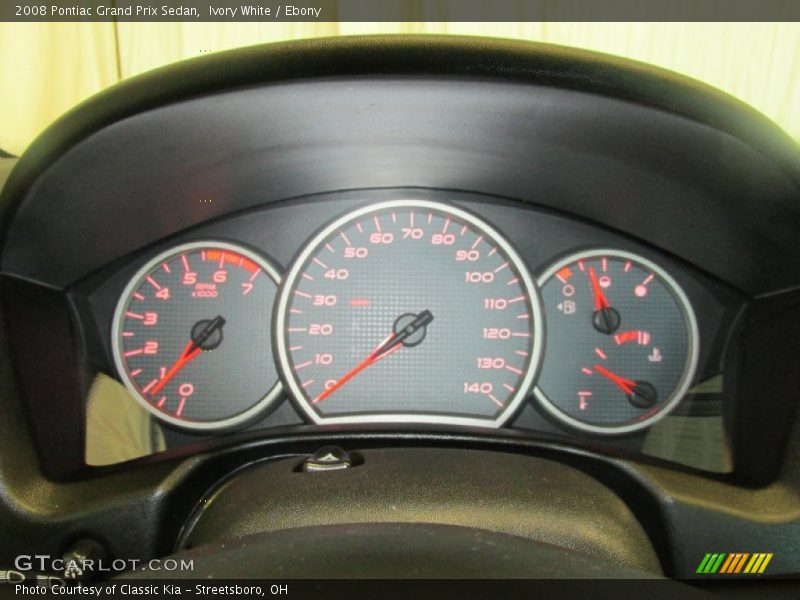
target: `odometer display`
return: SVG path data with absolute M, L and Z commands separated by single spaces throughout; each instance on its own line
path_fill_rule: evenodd
M 117 306 L 112 333 L 115 363 L 123 383 L 144 408 L 162 421 L 189 430 L 221 430 L 242 426 L 260 415 L 278 399 L 281 389 L 272 353 L 271 338 L 271 316 L 279 280 L 277 272 L 264 258 L 237 245 L 211 241 L 190 243 L 175 247 L 153 258 L 134 275 L 123 293 Z
M 315 422 L 428 422 L 501 426 L 529 393 L 538 362 L 542 334 L 539 297 L 524 265 L 509 243 L 488 225 L 468 212 L 440 203 L 405 200 L 372 205 L 338 219 L 314 237 L 293 264 L 280 295 L 277 314 L 276 345 L 286 383 L 306 415 Z

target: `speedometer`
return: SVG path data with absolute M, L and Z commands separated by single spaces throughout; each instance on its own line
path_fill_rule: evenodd
M 303 412 L 315 423 L 396 422 L 425 422 L 501 426 L 527 397 L 538 365 L 542 338 L 540 299 L 526 267 L 512 246 L 490 226 L 472 214 L 449 205 L 421 200 L 403 200 L 371 205 L 341 217 L 321 230 L 295 260 L 280 294 L 276 316 L 276 348 L 284 380 Z

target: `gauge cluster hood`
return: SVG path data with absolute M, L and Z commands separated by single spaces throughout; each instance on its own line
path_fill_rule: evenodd
M 314 40 L 234 50 L 160 69 L 124 82 L 81 104 L 44 133 L 21 159 L 4 191 L 2 272 L 50 285 L 64 287 L 108 262 L 168 234 L 233 211 L 272 201 L 338 189 L 407 186 L 469 189 L 569 211 L 657 245 L 754 294 L 768 293 L 779 282 L 784 289 L 800 284 L 800 247 L 794 242 L 800 221 L 797 199 L 800 176 L 796 145 L 772 123 L 731 97 L 696 82 L 652 67 L 573 49 L 509 41 L 437 36 L 373 36 Z M 736 255 L 742 245 L 751 249 L 745 256 Z M 167 218 L 149 218 L 155 210 Z M 113 211 L 106 199 L 117 199 Z

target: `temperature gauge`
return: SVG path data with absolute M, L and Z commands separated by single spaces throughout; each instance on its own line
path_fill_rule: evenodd
M 543 408 L 557 419 L 576 429 L 601 434 L 627 433 L 647 427 L 666 415 L 678 403 L 689 387 L 695 372 L 698 354 L 698 334 L 695 316 L 686 295 L 672 277 L 652 262 L 636 255 L 614 250 L 593 250 L 569 256 L 553 265 L 539 280 L 545 311 L 547 332 L 543 363 L 535 393 Z

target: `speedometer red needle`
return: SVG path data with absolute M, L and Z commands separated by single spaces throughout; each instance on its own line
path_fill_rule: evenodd
M 311 402 L 315 404 L 324 400 L 333 393 L 362 371 L 368 367 L 402 347 L 402 344 L 398 342 L 394 344 L 390 343 L 398 336 L 393 332 L 367 356 L 364 360 L 342 377 L 336 381 L 336 383 L 321 393 L 317 398 Z M 391 344 L 387 349 L 387 344 Z
M 637 384 L 635 381 L 622 377 L 608 370 L 601 365 L 596 364 L 592 367 L 596 371 L 613 382 L 628 395 L 633 395 Z
M 594 305 L 595 311 L 599 311 L 611 307 L 599 283 L 595 269 L 592 267 L 588 267 L 588 273 L 592 288 L 594 300 Z
M 160 380 L 150 391 L 151 395 L 156 395 L 182 368 L 202 352 L 202 347 L 196 346 L 194 341 L 190 341 L 186 346 L 180 356 Z
M 312 401 L 312 405 L 321 402 L 366 368 L 391 354 L 403 346 L 408 340 L 412 336 L 432 322 L 433 316 L 429 310 L 424 310 L 417 315 L 413 316 L 413 320 L 401 329 L 390 334 L 375 348 L 370 353 L 365 359 Z M 395 327 L 399 327 L 396 321 Z

